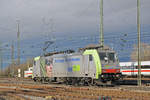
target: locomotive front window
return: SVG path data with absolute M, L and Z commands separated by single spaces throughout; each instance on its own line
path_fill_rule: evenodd
M 107 58 L 106 53 L 99 53 L 100 58 L 101 60 L 105 60 L 105 58 L 106 56 Z
M 48 61 L 47 58 L 45 62 L 47 64 L 45 65 L 50 65 L 49 59 Z
M 108 56 L 109 56 L 109 60 L 114 62 L 115 60 L 115 54 L 113 53 L 109 53 Z

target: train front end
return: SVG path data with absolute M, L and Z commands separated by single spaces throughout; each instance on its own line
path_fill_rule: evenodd
M 100 49 L 102 50 L 98 50 L 99 55 L 101 63 L 102 71 L 101 75 L 100 73 L 100 78 L 103 82 L 110 81 L 115 81 L 120 79 L 121 78 L 121 74 L 120 69 L 121 69 L 119 65 L 119 61 L 117 56 L 115 52 L 115 51 L 108 49 L 110 50 L 104 49 Z

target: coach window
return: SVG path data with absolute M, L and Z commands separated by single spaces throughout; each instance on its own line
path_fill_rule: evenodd
M 138 66 L 136 66 L 136 69 L 138 69 Z
M 89 61 L 92 61 L 93 59 L 92 55 L 89 55 Z
M 34 69 L 31 68 L 28 70 L 32 71 Z
M 146 65 L 140 67 L 143 69 L 149 69 L 150 67 L 150 66 Z

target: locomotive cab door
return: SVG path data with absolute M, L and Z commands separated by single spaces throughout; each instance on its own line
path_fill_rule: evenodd
M 83 65 L 82 65 L 84 69 L 83 68 L 84 72 L 83 71 L 84 75 L 82 76 L 88 77 L 89 73 L 89 64 L 88 57 L 89 59 L 88 55 L 84 55 L 83 58 Z
M 87 64 L 85 68 L 86 71 L 84 72 L 86 73 L 85 76 L 87 77 L 96 78 L 96 66 L 94 60 L 94 58 L 91 54 L 87 56 L 86 64 Z
M 83 59 L 84 65 L 84 73 L 85 77 L 89 77 L 96 78 L 96 67 L 93 56 L 91 55 L 88 55 L 84 56 L 84 61 Z

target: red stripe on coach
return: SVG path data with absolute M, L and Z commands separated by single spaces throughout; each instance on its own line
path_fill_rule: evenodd
M 129 70 L 126 70 L 121 72 L 138 72 L 138 70 L 131 70 L 133 71 Z M 150 70 L 141 70 L 141 72 L 150 72 Z

